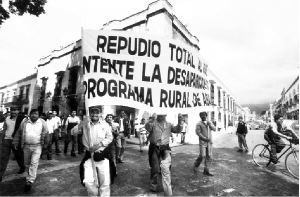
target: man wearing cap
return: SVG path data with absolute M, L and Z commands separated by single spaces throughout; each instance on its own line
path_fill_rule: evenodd
M 64 147 L 64 154 L 67 154 L 68 150 L 68 146 L 71 140 L 72 143 L 71 156 L 76 157 L 76 153 L 75 152 L 77 144 L 78 124 L 79 126 L 80 120 L 80 119 L 77 115 L 76 117 L 76 112 L 74 109 L 71 113 L 71 116 L 67 118 L 65 125 L 67 131 L 66 136 Z
M 241 116 L 239 116 L 238 119 L 239 122 L 238 123 L 236 134 L 238 137 L 238 141 L 239 147 L 238 152 L 243 152 L 243 148 L 244 146 L 245 152 L 248 152 L 248 147 L 246 141 L 246 135 L 248 131 L 247 124 L 243 121 L 243 117 Z
M 86 156 L 89 155 L 88 159 L 84 163 L 84 177 L 83 182 L 87 190 L 89 196 L 110 196 L 110 167 L 109 160 L 105 157 L 104 152 L 106 147 L 112 142 L 113 138 L 111 128 L 106 122 L 100 119 L 100 110 L 97 108 L 92 108 L 90 111 L 90 122 L 89 120 L 83 123 L 82 130 L 83 128 L 83 134 L 82 141 L 84 146 L 86 150 Z
M 276 114 L 275 116 L 274 114 L 274 121 L 276 122 L 272 122 L 268 127 L 267 131 L 266 132 L 268 136 L 269 134 L 269 142 L 271 145 L 271 153 L 270 158 L 271 156 L 271 161 L 276 164 L 278 162 L 277 159 L 277 153 L 280 153 L 281 151 L 285 146 L 285 144 L 282 138 L 287 138 L 285 139 L 290 140 L 293 138 L 284 134 L 285 130 L 285 129 L 283 125 L 283 118 L 280 114 Z
M 149 132 L 149 140 L 150 142 L 148 154 L 151 170 L 150 190 L 156 192 L 158 191 L 158 178 L 161 171 L 163 188 L 165 195 L 170 196 L 172 195 L 171 178 L 170 165 L 171 167 L 171 150 L 169 146 L 169 141 L 172 133 L 180 133 L 180 129 L 179 124 L 175 127 L 170 123 L 166 121 L 166 114 L 159 114 L 156 121 L 147 125 L 147 128 Z
M 26 192 L 30 191 L 33 184 L 36 178 L 39 161 L 40 156 L 42 151 L 42 147 L 46 147 L 49 142 L 48 134 L 48 130 L 46 122 L 43 119 L 39 118 L 39 113 L 37 109 L 32 109 L 30 112 L 30 117 L 27 119 L 23 119 L 23 120 L 18 130 L 17 130 L 13 140 L 13 146 L 17 149 L 20 144 L 20 148 L 24 150 L 24 161 L 26 166 L 28 170 L 28 174 L 26 177 L 26 182 L 24 190 Z
M 199 137 L 199 145 L 200 151 L 199 155 L 194 164 L 194 168 L 193 169 L 195 173 L 198 171 L 198 167 L 199 167 L 203 159 L 204 159 L 204 170 L 203 174 L 209 176 L 213 176 L 209 171 L 209 165 L 211 160 L 212 154 L 212 135 L 211 130 L 215 131 L 216 130 L 215 126 L 211 122 L 207 120 L 207 113 L 205 112 L 200 112 L 199 115 L 201 119 L 201 121 L 196 124 L 196 133 Z

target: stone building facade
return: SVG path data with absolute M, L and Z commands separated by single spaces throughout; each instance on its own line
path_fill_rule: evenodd
M 59 114 L 70 113 L 70 110 L 76 110 L 81 114 L 85 113 L 84 93 L 84 88 L 82 84 L 83 78 L 81 40 L 79 40 L 63 48 L 54 51 L 48 56 L 41 59 L 38 65 L 38 69 L 37 84 L 39 92 L 35 98 L 34 107 L 44 112 L 50 110 L 57 110 Z M 146 32 L 149 34 L 181 41 L 198 50 L 201 57 L 200 50 L 199 40 L 193 35 L 187 29 L 173 13 L 172 6 L 167 0 L 159 0 L 152 3 L 144 10 L 120 20 L 114 20 L 104 24 L 101 29 L 106 30 L 117 30 L 137 32 L 141 33 Z M 230 92 L 216 76 L 208 69 L 208 78 L 210 82 L 209 86 L 211 94 L 211 105 L 202 110 L 209 111 L 209 119 L 215 122 L 219 130 L 225 129 L 232 124 L 237 118 L 238 113 L 244 113 Z M 124 110 L 133 122 L 139 121 L 142 117 L 148 119 L 152 112 L 145 111 L 124 106 L 113 105 L 103 106 L 99 105 L 104 115 L 110 113 L 118 115 L 121 110 Z M 190 132 L 186 136 L 187 141 L 191 143 L 198 143 L 198 139 L 195 136 L 195 126 L 199 119 L 199 111 L 183 114 L 188 124 Z M 176 123 L 178 114 L 168 114 L 167 118 L 171 122 Z
M 26 113 L 26 114 L 32 109 L 33 103 L 34 94 L 36 86 L 37 73 L 35 73 L 31 75 L 19 80 L 15 82 L 2 87 L 0 87 L 0 110 L 4 113 L 11 110 L 9 109 L 13 107 L 19 108 L 19 110 Z
M 273 104 L 272 105 L 272 114 L 274 114 L 278 113 L 283 115 L 285 119 L 294 120 L 299 120 L 299 75 L 288 87 L 287 89 L 284 88 L 281 93 L 281 97 Z

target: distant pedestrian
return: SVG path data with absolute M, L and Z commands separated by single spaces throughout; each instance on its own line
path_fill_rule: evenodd
M 43 119 L 39 118 L 39 113 L 37 109 L 31 110 L 29 118 L 23 120 L 13 139 L 13 145 L 16 149 L 20 146 L 24 151 L 24 158 L 25 164 L 28 170 L 28 174 L 26 177 L 26 182 L 24 190 L 26 192 L 30 191 L 33 184 L 36 178 L 39 161 L 40 156 L 42 151 L 42 146 L 46 146 L 49 141 L 47 137 L 48 130 L 46 122 Z
M 45 152 L 47 156 L 48 161 L 49 160 L 52 160 L 52 143 L 56 140 L 52 139 L 54 138 L 54 131 L 56 127 L 56 123 L 57 124 L 53 118 L 53 113 L 52 111 L 48 111 L 47 115 L 47 119 L 46 121 L 48 132 L 49 138 L 49 142 L 47 148 Z
M 203 174 L 208 176 L 212 176 L 214 175 L 209 172 L 209 165 L 211 161 L 212 153 L 212 135 L 211 130 L 215 131 L 216 130 L 215 126 L 211 122 L 207 120 L 207 113 L 205 112 L 200 112 L 199 117 L 200 115 L 201 121 L 196 124 L 196 133 L 199 137 L 199 145 L 200 151 L 199 155 L 194 164 L 194 168 L 193 169 L 195 173 L 198 171 L 198 168 L 203 160 L 204 158 L 204 169 Z
M 71 154 L 71 156 L 76 157 L 76 153 L 75 153 L 77 145 L 77 142 L 78 128 L 80 121 L 80 119 L 77 115 L 76 117 L 76 112 L 77 111 L 73 110 L 70 117 L 68 117 L 65 123 L 66 131 L 67 131 L 66 134 L 64 146 L 64 154 L 67 154 L 68 150 L 68 146 L 70 142 L 72 143 Z
M 104 121 L 100 119 L 100 110 L 96 108 L 91 108 L 90 114 L 91 120 L 83 124 L 83 143 L 86 149 L 86 159 L 84 162 L 84 177 L 83 182 L 87 190 L 89 196 L 110 196 L 110 182 L 111 184 L 110 175 L 110 164 L 109 160 L 105 157 L 105 148 L 111 143 L 113 138 L 110 126 Z
M 114 164 L 116 168 L 117 159 L 116 150 L 116 146 L 119 136 L 119 124 L 113 121 L 113 115 L 111 114 L 107 114 L 105 119 L 107 123 L 108 123 L 111 128 L 112 133 L 113 137 L 113 140 L 110 146 L 112 159 L 114 163 Z
M 188 126 L 185 122 L 185 120 L 183 116 L 184 115 L 179 114 L 178 117 L 178 124 L 182 127 L 181 136 L 181 144 L 184 144 L 185 142 L 185 137 L 187 130 L 187 126 Z
M 243 117 L 241 116 L 239 116 L 238 119 L 239 122 L 238 123 L 236 134 L 238 138 L 239 149 L 236 151 L 241 152 L 243 152 L 243 148 L 244 146 L 245 152 L 248 152 L 248 148 L 246 140 L 246 136 L 248 132 L 247 124 L 243 121 Z
M 61 136 L 61 126 L 62 126 L 60 117 L 57 116 L 57 112 L 55 111 L 53 111 L 53 116 L 52 118 L 55 123 L 54 131 L 53 136 L 52 143 L 56 144 L 55 145 L 55 150 L 56 154 L 60 154 L 61 152 L 60 148 L 59 147 L 59 139 Z
M 164 114 L 157 115 L 157 120 L 147 126 L 149 133 L 149 140 L 150 142 L 148 154 L 150 163 L 151 170 L 150 183 L 150 190 L 156 192 L 158 191 L 159 175 L 161 174 L 163 188 L 165 196 L 172 196 L 171 177 L 171 170 L 170 172 L 171 164 L 171 149 L 169 145 L 170 139 L 172 133 L 180 133 L 180 128 L 178 124 L 175 128 L 171 123 L 166 121 L 166 115 Z
M 124 162 L 123 157 L 124 159 L 124 154 L 126 143 L 125 137 L 127 137 L 129 138 L 131 130 L 131 126 L 130 121 L 127 117 L 127 116 L 124 111 L 121 111 L 119 116 L 116 121 L 119 125 L 119 135 L 116 146 L 117 161 L 118 163 L 122 163 Z
M 147 145 L 147 140 L 148 132 L 145 127 L 145 120 L 146 119 L 142 118 L 140 123 L 137 125 L 136 126 L 139 139 L 140 148 L 140 152 L 143 152 L 143 147 Z

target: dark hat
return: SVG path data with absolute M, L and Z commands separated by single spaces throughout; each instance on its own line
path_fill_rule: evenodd
M 205 112 L 200 112 L 199 114 L 200 118 L 202 116 L 207 116 L 207 113 Z

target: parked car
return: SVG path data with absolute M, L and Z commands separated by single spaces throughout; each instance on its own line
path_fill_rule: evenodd
M 250 129 L 251 130 L 258 130 L 259 129 L 259 125 L 254 123 L 252 123 L 252 125 L 251 123 L 249 127 Z

